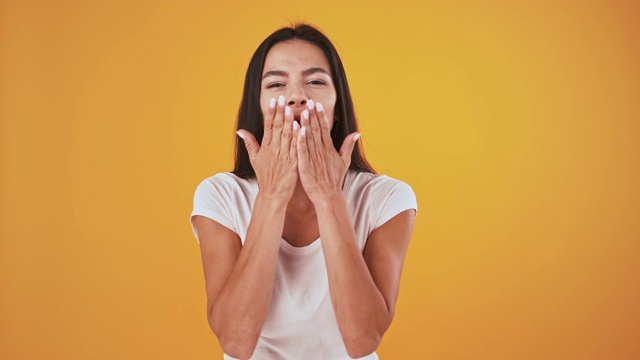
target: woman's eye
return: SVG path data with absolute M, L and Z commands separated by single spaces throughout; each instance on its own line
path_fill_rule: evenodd
M 285 85 L 281 83 L 270 83 L 272 84 L 268 84 L 267 87 L 268 89 L 273 88 L 281 87 Z
M 325 84 L 324 81 L 318 80 L 313 80 L 309 82 L 309 84 L 314 85 L 323 85 Z

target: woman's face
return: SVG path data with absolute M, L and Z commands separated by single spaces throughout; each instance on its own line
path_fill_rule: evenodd
M 320 48 L 306 41 L 296 39 L 277 43 L 271 48 L 267 54 L 262 75 L 260 105 L 264 119 L 268 112 L 270 99 L 274 98 L 277 100 L 281 95 L 285 97 L 286 104 L 292 108 L 295 120 L 300 120 L 300 115 L 306 106 L 308 100 L 321 103 L 331 127 L 333 126 L 333 119 L 336 100 L 336 93 L 329 64 L 324 54 Z

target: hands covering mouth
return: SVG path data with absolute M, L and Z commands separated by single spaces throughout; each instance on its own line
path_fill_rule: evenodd
M 280 96 L 278 100 L 274 99 L 270 100 L 268 113 L 265 120 L 262 144 L 258 143 L 253 134 L 242 128 L 236 133 L 243 139 L 259 184 L 260 191 L 280 199 L 288 201 L 292 195 L 299 177 L 305 191 L 312 202 L 323 201 L 341 193 L 342 183 L 351 162 L 351 155 L 360 136 L 358 132 L 351 133 L 345 137 L 339 153 L 334 147 L 330 133 L 331 127 L 322 104 L 309 100 L 304 108 L 294 110 L 285 104 L 285 96 Z

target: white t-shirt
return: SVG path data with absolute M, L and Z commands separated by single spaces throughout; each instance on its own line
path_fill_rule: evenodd
M 277 261 L 275 282 L 270 309 L 252 359 L 351 359 L 348 355 L 339 331 L 330 296 L 328 280 L 320 238 L 307 246 L 295 248 L 282 238 Z M 417 209 L 416 198 L 411 188 L 405 183 L 384 175 L 376 175 L 348 170 L 343 189 L 355 231 L 357 244 L 362 252 L 369 234 L 394 216 L 407 209 Z M 208 217 L 235 232 L 244 243 L 259 185 L 255 178 L 247 180 L 238 177 L 231 173 L 219 173 L 202 181 L 196 189 L 192 216 L 197 215 Z M 360 359 L 379 359 L 375 352 Z M 225 359 L 232 359 L 225 353 Z

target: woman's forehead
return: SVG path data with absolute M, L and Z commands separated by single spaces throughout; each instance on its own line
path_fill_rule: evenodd
M 323 51 L 317 46 L 306 41 L 294 39 L 294 40 L 279 42 L 272 47 L 267 54 L 265 61 L 263 72 L 275 70 L 303 71 L 308 68 L 313 67 L 323 68 L 330 73 L 330 69 L 329 64 Z

